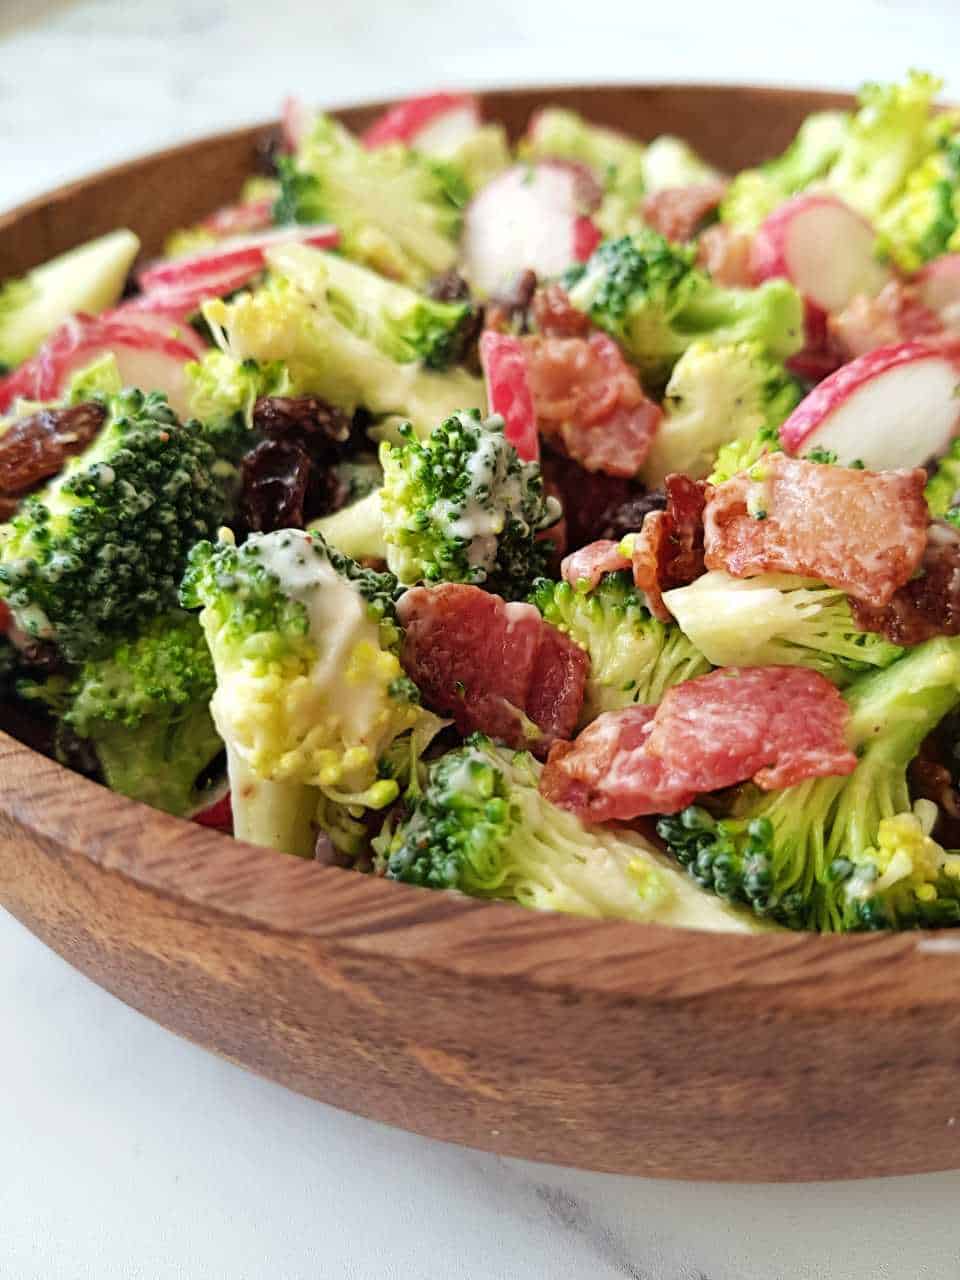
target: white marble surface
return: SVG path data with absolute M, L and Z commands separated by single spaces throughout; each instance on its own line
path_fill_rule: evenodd
M 959 1280 L 958 1174 L 822 1187 L 732 1187 L 650 1182 L 534 1166 L 435 1144 L 307 1102 L 186 1045 L 103 994 L 0 914 L 0 1280 L 614 1280 Z M 158 0 L 0 0 L 0 208 L 103 163 L 191 134 L 267 116 L 291 89 L 328 104 L 429 86 L 583 79 L 731 79 L 849 86 L 866 77 L 894 76 L 911 64 L 939 69 L 959 92 L 957 0 L 805 0 L 804 4 L 627 0 L 586 3 L 492 0 L 475 7 L 407 0 L 381 6 L 328 0 Z

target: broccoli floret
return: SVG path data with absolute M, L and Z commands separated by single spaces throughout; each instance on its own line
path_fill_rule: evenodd
M 723 570 L 712 570 L 686 586 L 665 593 L 664 602 L 689 640 L 716 666 L 786 665 L 812 667 L 842 687 L 866 671 L 887 667 L 903 655 L 903 650 L 880 635 L 857 630 L 845 592 L 817 581 L 786 574 L 765 574 L 746 579 L 733 578 Z
M 660 135 L 651 141 L 644 151 L 642 165 L 645 188 L 647 192 L 656 192 L 664 189 L 703 184 L 717 179 L 721 176 L 718 170 L 709 164 L 683 139 L 670 135 Z
M 773 358 L 781 361 L 796 353 L 803 344 L 803 302 L 794 287 L 784 280 L 770 280 L 757 289 L 724 288 L 695 267 L 696 248 L 674 245 L 650 229 L 632 235 L 602 243 L 583 268 L 575 268 L 568 278 L 570 302 L 621 342 L 646 378 L 663 383 L 677 359 L 695 340 L 704 339 L 716 346 L 748 341 L 757 343 Z
M 284 396 L 290 394 L 290 377 L 281 361 L 271 361 L 263 364 L 252 358 L 238 360 L 219 350 L 209 351 L 200 361 L 188 363 L 184 369 L 190 385 L 190 413 L 202 423 L 204 432 L 219 454 L 236 460 L 252 446 L 253 440 L 253 412 L 257 399 L 263 396 Z
M 710 471 L 720 447 L 752 440 L 761 429 L 778 428 L 803 397 L 799 383 L 777 362 L 768 357 L 758 342 L 716 347 L 698 341 L 687 349 L 676 364 L 664 395 L 664 415 L 643 468 L 644 481 L 651 487 L 659 486 L 667 475 L 678 471 L 700 479 Z
M 932 516 L 945 519 L 960 527 L 960 437 L 953 440 L 947 453 L 938 463 L 937 469 L 928 482 L 925 491 L 925 497 Z
M 909 174 L 933 151 L 942 135 L 946 122 L 933 116 L 933 101 L 943 82 L 928 74 L 912 70 L 903 84 L 865 84 L 859 93 L 860 108 L 853 117 L 836 159 L 826 176 L 826 184 L 851 206 L 873 221 L 902 190 Z
M 195 420 L 181 425 L 161 394 L 128 390 L 107 401 L 108 417 L 96 440 L 39 493 L 22 503 L 18 513 L 0 535 L 0 589 L 22 630 L 39 638 L 53 640 L 72 663 L 104 654 L 147 619 L 174 606 L 188 552 L 196 541 L 212 536 L 225 517 L 232 468 L 219 461 Z
M 808 116 L 785 152 L 757 168 L 744 170 L 734 177 L 720 205 L 720 219 L 745 232 L 754 232 L 772 211 L 791 196 L 823 176 L 835 161 L 849 129 L 850 119 L 849 114 L 838 112 L 821 112 Z
M 311 853 L 311 825 L 321 790 L 332 802 L 377 809 L 391 802 L 398 794 L 397 781 L 378 778 L 378 761 L 396 737 L 416 727 L 421 716 L 416 689 L 404 676 L 397 656 L 399 633 L 393 608 L 398 585 L 392 575 L 367 571 L 326 545 L 322 538 L 296 529 L 251 536 L 242 547 L 204 542 L 193 549 L 181 592 L 185 608 L 202 608 L 200 619 L 212 652 L 218 685 L 212 701 L 213 718 L 227 746 L 236 831 L 241 837 L 296 853 Z
M 894 863 L 888 852 L 905 846 L 902 817 L 912 812 L 906 770 L 925 738 L 960 701 L 960 640 L 937 638 L 913 649 L 887 669 L 861 676 L 845 693 L 851 711 L 848 738 L 860 761 L 850 776 L 813 779 L 779 791 L 763 792 L 751 785 L 732 791 L 714 814 L 697 805 L 658 821 L 658 833 L 698 882 L 729 901 L 749 904 L 756 913 L 793 927 L 829 931 L 960 923 L 960 884 L 947 861 L 932 859 L 928 846 L 914 843 L 913 854 Z M 915 888 L 909 877 L 920 876 Z
M 955 247 L 960 223 L 960 134 L 953 132 L 940 138 L 936 150 L 907 176 L 903 192 L 878 216 L 879 249 L 906 271 L 915 271 L 929 261 Z M 944 117 L 944 122 L 953 125 L 951 117 Z
M 309 296 L 288 279 L 278 276 L 256 292 L 240 294 L 230 304 L 219 300 L 207 302 L 202 309 L 220 348 L 236 361 L 255 360 L 263 368 L 282 361 L 288 378 L 288 395 L 315 395 L 351 414 L 360 406 L 379 416 L 393 415 L 411 421 L 420 434 L 426 434 L 438 423 L 462 408 L 487 409 L 484 383 L 459 366 L 442 371 L 428 370 L 415 363 L 399 363 L 383 353 L 374 343 L 352 331 L 340 322 L 321 290 Z M 200 363 L 203 369 L 212 358 L 208 356 Z
M 644 164 L 646 148 L 643 144 L 621 132 L 592 124 L 574 111 L 550 107 L 538 112 L 527 135 L 518 148 L 520 158 L 532 160 L 557 157 L 576 161 L 589 167 L 607 192 L 614 193 L 633 203 L 641 198 L 647 187 Z
M 529 908 L 598 917 L 622 918 L 723 931 L 749 931 L 752 925 L 746 913 L 713 910 L 709 899 L 636 833 L 588 826 L 546 800 L 538 791 L 540 767 L 530 754 L 496 747 L 487 739 L 477 734 L 461 749 L 447 754 L 431 766 L 424 793 L 415 801 L 412 814 L 396 831 L 386 831 L 373 842 L 382 870 L 389 878 L 433 889 L 454 889 L 477 897 L 509 899 Z
M 477 192 L 512 163 L 510 148 L 506 132 L 500 124 L 486 124 L 478 127 L 456 146 L 446 159 L 453 171 L 461 176 L 470 195 Z
M 198 778 L 224 749 L 210 715 L 209 704 L 215 685 L 213 665 L 203 633 L 195 617 L 178 612 L 153 619 L 136 638 L 121 642 L 105 659 L 84 662 L 71 686 L 63 722 L 93 746 L 107 784 L 117 792 L 173 814 L 186 815 L 197 807 L 202 798 L 196 787 Z
M 590 670 L 586 685 L 581 721 L 584 725 L 602 713 L 635 704 L 658 704 L 669 687 L 709 672 L 711 664 L 677 626 L 653 618 L 627 572 L 606 575 L 592 591 L 545 579 L 538 580 L 530 599 L 547 621 L 574 639 L 590 656 Z
M 373 343 L 377 349 L 399 364 L 420 361 L 429 368 L 442 369 L 459 358 L 465 326 L 474 311 L 468 302 L 437 302 L 408 287 L 391 281 L 338 255 L 300 245 L 278 246 L 270 255 L 271 267 L 292 281 L 309 299 L 319 298 L 344 327 Z
M 719 449 L 711 472 L 707 479 L 710 484 L 719 485 L 740 472 L 748 470 L 767 453 L 782 452 L 782 447 L 778 427 L 765 426 L 759 429 L 755 436 L 748 439 L 736 440 L 725 445 Z
M 452 267 L 456 259 L 456 241 L 461 228 L 463 208 L 470 194 L 456 166 L 435 160 L 397 144 L 369 150 L 331 117 L 320 116 L 294 157 L 280 160 L 281 192 L 273 211 L 276 222 L 334 223 L 340 231 L 340 249 L 347 256 L 396 279 L 415 284 Z
M 387 564 L 402 583 L 445 581 L 481 584 L 511 600 L 525 597 L 535 576 L 544 572 L 551 548 L 535 536 L 560 518 L 557 500 L 545 497 L 539 463 L 521 462 L 513 445 L 505 439 L 503 419 L 496 415 L 482 422 L 478 413 L 463 412 L 447 419 L 421 444 L 409 426 L 401 428 L 403 443 L 396 447 L 384 441 L 379 452 L 385 479 L 380 499 Z

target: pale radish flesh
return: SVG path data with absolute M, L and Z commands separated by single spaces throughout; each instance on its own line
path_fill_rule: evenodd
M 817 194 L 797 196 L 777 208 L 758 229 L 751 251 L 751 272 L 757 284 L 772 277 L 784 277 L 790 280 L 809 302 L 827 312 L 839 311 L 857 294 L 875 295 L 891 277 L 890 270 L 874 256 L 875 231 L 864 218 L 834 196 Z
M 140 271 L 137 278 L 141 288 L 147 293 L 157 289 L 178 287 L 200 276 L 217 275 L 248 268 L 252 275 L 264 267 L 266 250 L 279 244 L 301 243 L 316 247 L 331 248 L 336 246 L 339 236 L 336 228 L 328 224 L 285 226 L 247 236 L 226 239 L 214 247 L 191 255 L 158 261 Z
M 929 459 L 943 454 L 960 427 L 960 366 L 957 359 L 915 341 L 876 349 L 842 367 L 823 381 L 803 400 L 779 430 L 784 450 L 801 458 L 814 450 L 828 450 L 843 466 L 858 461 L 871 471 L 923 466 Z
M 363 135 L 363 142 L 370 149 L 398 142 L 437 155 L 448 154 L 463 142 L 481 123 L 479 103 L 473 95 L 465 94 L 437 93 L 412 99 L 396 104 L 385 112 Z
M 162 309 L 152 310 L 145 306 L 133 306 L 128 303 L 102 315 L 105 323 L 122 325 L 174 340 L 192 351 L 195 359 L 201 359 L 209 347 L 197 331 L 188 324 L 182 322 L 169 311 Z
M 469 205 L 465 219 L 462 254 L 465 273 L 476 292 L 489 295 L 509 285 L 518 273 L 531 268 L 541 280 L 556 277 L 590 251 L 598 239 L 584 208 L 582 179 L 575 166 L 543 161 L 534 165 L 517 165 L 504 172 L 483 188 Z
M 296 152 L 313 126 L 316 113 L 298 98 L 291 96 L 284 101 L 282 110 L 281 127 L 282 139 L 284 150 L 291 153 Z

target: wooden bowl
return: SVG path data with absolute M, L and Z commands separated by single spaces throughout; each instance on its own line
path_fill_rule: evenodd
M 372 879 L 254 848 L 120 798 L 0 733 L 0 902 L 65 958 L 118 997 L 181 1035 L 307 1095 L 423 1134 L 514 1156 L 646 1176 L 751 1180 L 851 1178 L 960 1167 L 960 1125 L 953 1121 L 960 1049 L 960 938 L 922 934 L 834 938 L 798 935 L 726 936 L 543 915 Z M 87 237 L 130 224 L 154 252 L 166 232 L 235 197 L 261 131 L 249 128 L 154 155 L 62 189 L 0 219 L 0 277 L 19 272 Z M 808 111 L 849 104 L 845 96 L 738 87 L 651 86 L 524 91 L 487 94 L 488 111 L 518 132 L 535 106 L 552 100 L 646 137 L 668 130 L 686 137 L 719 165 L 734 169 L 780 150 Z M 341 113 L 350 126 L 363 126 L 379 108 L 370 106 Z

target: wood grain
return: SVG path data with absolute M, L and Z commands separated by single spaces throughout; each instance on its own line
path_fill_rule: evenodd
M 259 850 L 121 799 L 0 733 L 0 902 L 69 961 L 124 1001 L 182 1035 L 307 1095 L 424 1134 L 511 1155 L 646 1176 L 748 1180 L 847 1178 L 960 1167 L 960 1131 L 952 1104 L 960 1065 L 960 939 L 919 935 L 824 938 L 790 935 L 731 937 L 536 914 L 378 881 Z M 153 252 L 165 232 L 234 197 L 259 131 L 247 130 L 144 159 L 53 194 L 0 220 L 0 275 L 20 271 L 86 237 L 127 222 Z M 540 101 L 558 101 L 648 137 L 667 130 L 687 136 L 717 163 L 733 168 L 781 148 L 805 113 L 845 98 L 758 89 L 669 86 L 490 93 L 488 107 L 517 132 Z M 357 109 L 343 118 L 361 125 L 376 109 Z

